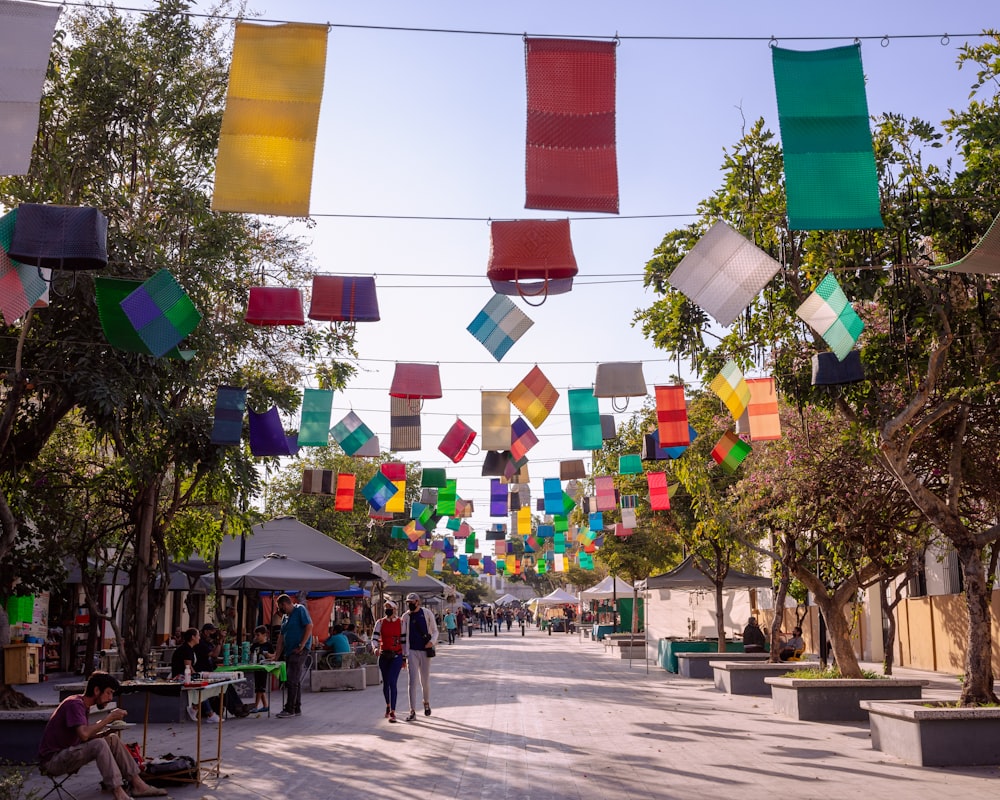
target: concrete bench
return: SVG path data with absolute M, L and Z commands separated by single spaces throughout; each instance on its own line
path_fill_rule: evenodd
M 715 661 L 710 663 L 713 670 L 715 686 L 718 690 L 731 694 L 771 696 L 771 687 L 766 682 L 766 678 L 781 677 L 792 671 L 803 669 L 820 669 L 820 663 L 816 661 L 782 662 L 775 663 L 763 662 L 747 662 L 723 660 L 721 654 Z
M 56 706 L 41 706 L 36 708 L 0 711 L 0 752 L 5 760 L 13 762 L 36 763 L 39 744 L 45 727 Z
M 766 662 L 769 657 L 769 653 L 738 653 L 682 652 L 677 654 L 678 668 L 678 674 L 686 678 L 710 680 L 714 679 L 712 664 L 719 661 L 756 662 Z

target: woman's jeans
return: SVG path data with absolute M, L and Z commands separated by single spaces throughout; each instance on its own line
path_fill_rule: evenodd
M 386 703 L 391 709 L 395 711 L 397 700 L 397 682 L 402 668 L 403 660 L 402 654 L 380 653 L 378 664 L 382 678 L 384 695 Z

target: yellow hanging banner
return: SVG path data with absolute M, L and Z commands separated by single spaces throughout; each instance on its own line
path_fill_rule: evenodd
M 325 72 L 328 26 L 296 23 L 268 25 L 237 22 L 227 97 L 220 135 L 212 210 L 306 217 L 309 213 L 314 154 Z

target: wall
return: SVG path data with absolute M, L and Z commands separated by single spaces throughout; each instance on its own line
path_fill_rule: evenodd
M 953 673 L 957 675 L 963 674 L 968 626 L 964 595 L 950 594 L 904 599 L 897 609 L 898 623 L 896 653 L 899 666 Z M 993 592 L 991 606 L 994 673 L 1000 673 L 1000 618 L 1000 590 Z

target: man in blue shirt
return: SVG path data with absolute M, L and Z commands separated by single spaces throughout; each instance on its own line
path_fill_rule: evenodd
M 275 716 L 278 718 L 286 718 L 301 715 L 301 685 L 305 663 L 309 655 L 312 639 L 313 623 L 305 606 L 295 602 L 286 594 L 281 594 L 277 600 L 278 610 L 283 616 L 276 652 L 275 660 L 284 660 L 286 665 L 286 701 L 284 709 Z
M 343 627 L 339 623 L 332 626 L 331 630 L 331 634 L 324 644 L 327 650 L 338 657 L 332 659 L 335 667 L 339 668 L 342 664 L 342 655 L 352 653 L 351 645 L 344 631 Z

